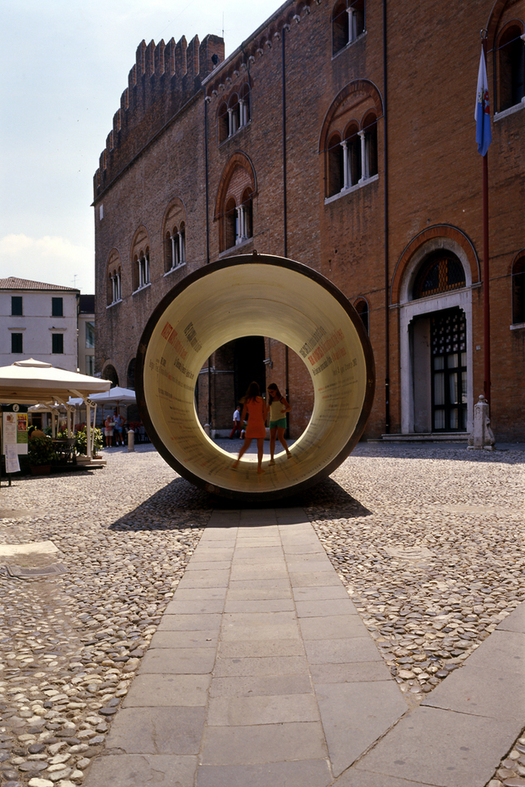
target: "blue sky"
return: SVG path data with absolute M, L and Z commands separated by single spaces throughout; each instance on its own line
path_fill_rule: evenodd
M 94 292 L 94 245 L 92 195 L 92 179 L 133 64 L 138 43 L 200 36 L 200 41 L 208 34 L 224 35 L 227 56 L 281 6 L 280 0 L 257 0 L 248 4 L 239 0 L 205 0 L 198 3 L 178 0 L 91 0 L 87 3 L 76 0 L 19 0 L 0 0 L 2 27 L 2 80 L 0 86 L 0 140 L 2 149 L 0 207 L 0 278 L 12 276 L 79 288 L 84 293 Z

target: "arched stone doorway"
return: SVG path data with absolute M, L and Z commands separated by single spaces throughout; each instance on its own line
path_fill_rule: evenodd
M 401 430 L 403 434 L 420 433 L 458 433 L 470 431 L 472 427 L 473 407 L 471 270 L 465 252 L 455 240 L 439 238 L 425 243 L 415 252 L 406 268 L 400 288 L 400 344 Z
M 232 341 L 216 349 L 211 360 L 210 368 L 208 364 L 201 370 L 195 392 L 196 408 L 202 424 L 210 422 L 214 430 L 230 430 L 233 411 L 244 395 L 250 383 L 255 380 L 259 385 L 263 394 L 265 390 L 265 344 L 263 336 L 245 336 Z
M 252 381 L 256 381 L 259 385 L 263 395 L 265 391 L 265 368 L 264 364 L 265 352 L 265 348 L 264 337 L 258 336 L 248 336 L 242 337 L 234 341 L 234 397 L 238 402 L 244 396 L 248 387 Z
M 232 415 L 236 404 L 240 402 L 252 380 L 258 382 L 263 394 L 265 390 L 264 343 L 264 337 L 256 336 L 248 336 L 239 338 L 217 349 L 214 354 L 214 383 L 212 389 L 212 411 L 214 415 L 213 422 L 216 429 L 231 428 Z
M 413 388 L 414 396 L 414 422 L 413 431 L 421 433 L 467 431 L 467 363 L 466 340 L 466 316 L 461 308 L 456 307 L 416 316 L 409 325 L 409 335 L 412 351 Z

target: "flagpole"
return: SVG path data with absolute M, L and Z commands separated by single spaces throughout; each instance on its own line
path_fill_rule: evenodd
M 489 282 L 489 212 L 488 189 L 488 151 L 482 158 L 482 165 L 483 177 L 482 181 L 483 227 L 483 281 L 484 305 L 483 314 L 484 336 L 484 394 L 486 401 L 490 403 L 491 381 L 490 356 L 490 305 Z M 481 31 L 483 53 L 486 61 L 486 52 L 487 30 Z
M 487 402 L 490 402 L 491 379 L 490 358 L 490 308 L 489 285 L 489 228 L 488 205 L 488 152 L 483 157 L 483 251 L 484 313 L 484 395 Z

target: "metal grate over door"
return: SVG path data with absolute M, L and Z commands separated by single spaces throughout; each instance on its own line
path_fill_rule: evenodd
M 432 415 L 433 431 L 466 431 L 467 421 L 466 379 L 467 373 L 466 332 L 466 321 L 464 312 L 457 308 L 436 313 L 431 316 L 431 352 L 432 374 Z

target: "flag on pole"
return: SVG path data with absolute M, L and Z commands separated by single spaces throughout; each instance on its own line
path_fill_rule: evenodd
M 478 148 L 478 152 L 483 156 L 487 153 L 491 140 L 491 131 L 490 108 L 487 77 L 484 52 L 482 47 L 479 67 L 475 111 L 474 115 L 476 122 L 476 141 Z

